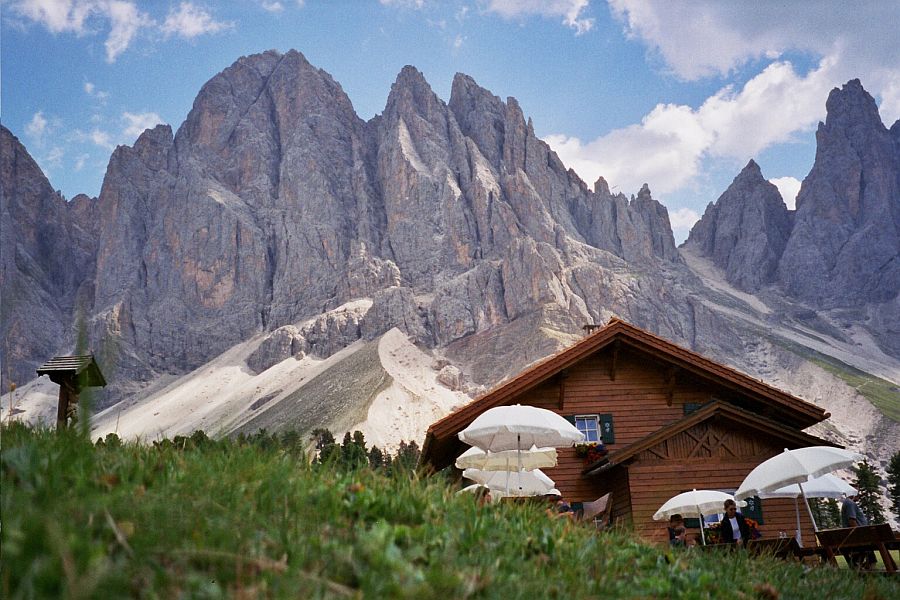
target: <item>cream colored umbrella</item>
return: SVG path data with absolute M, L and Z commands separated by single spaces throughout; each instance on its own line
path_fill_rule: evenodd
M 533 446 L 528 450 L 523 450 L 520 456 L 518 451 L 510 450 L 497 452 L 485 451 L 476 447 L 472 447 L 457 458 L 455 465 L 461 469 L 473 468 L 485 471 L 513 471 L 517 469 L 521 457 L 521 470 L 528 471 L 540 468 L 549 468 L 557 465 L 557 452 L 555 448 L 537 448 Z
M 518 473 L 516 485 L 504 494 L 511 496 L 528 496 L 545 495 L 555 488 L 555 482 L 538 469 Z M 493 490 L 504 491 L 507 486 L 507 473 L 500 471 L 483 471 L 475 469 L 466 469 L 463 473 L 463 477 L 487 486 Z

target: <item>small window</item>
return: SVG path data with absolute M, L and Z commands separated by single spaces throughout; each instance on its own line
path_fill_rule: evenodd
M 599 415 L 575 415 L 575 427 L 584 434 L 586 442 L 600 442 L 601 440 L 599 424 Z

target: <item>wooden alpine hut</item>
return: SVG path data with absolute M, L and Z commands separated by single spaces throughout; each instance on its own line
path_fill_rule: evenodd
M 783 450 L 815 445 L 836 445 L 803 431 L 831 416 L 821 408 L 616 318 L 575 344 L 539 362 L 429 427 L 423 447 L 422 463 L 436 470 L 452 466 L 456 457 L 467 449 L 456 435 L 485 410 L 499 405 L 526 404 L 549 409 L 569 419 L 603 450 L 585 453 L 585 448 L 560 449 L 558 466 L 545 470 L 568 501 L 591 501 L 611 492 L 613 521 L 633 526 L 642 536 L 659 541 L 667 540 L 665 523 L 652 521 L 652 515 L 669 497 L 693 489 L 714 489 L 733 492 L 756 465 Z M 788 499 L 753 500 L 743 513 L 758 521 L 765 537 L 778 537 L 782 531 L 791 536 L 796 528 L 795 502 Z M 813 527 L 805 511 L 801 512 L 803 539 L 812 545 Z

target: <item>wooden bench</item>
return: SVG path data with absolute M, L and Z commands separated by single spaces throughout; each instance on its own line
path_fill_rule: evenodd
M 817 531 L 816 536 L 825 553 L 826 558 L 833 567 L 837 565 L 835 553 L 840 552 L 844 554 L 851 552 L 879 551 L 881 555 L 887 573 L 897 573 L 897 566 L 888 548 L 888 544 L 893 545 L 896 538 L 889 525 L 885 524 L 862 526 L 852 528 L 843 528 Z

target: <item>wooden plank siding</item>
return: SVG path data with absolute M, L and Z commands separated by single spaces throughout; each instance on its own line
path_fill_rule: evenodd
M 628 471 L 632 518 L 636 532 L 651 541 L 663 543 L 667 541 L 666 522 L 653 521 L 652 516 L 668 499 L 682 492 L 694 489 L 709 489 L 736 490 L 747 474 L 759 463 L 754 461 L 738 462 L 705 460 L 679 461 L 653 464 L 634 463 L 626 468 L 615 469 Z M 796 515 L 793 499 L 767 499 L 762 501 L 763 524 L 759 526 L 764 538 L 777 538 L 781 530 L 792 536 L 796 528 Z M 807 512 L 801 503 L 801 528 L 804 544 L 808 546 L 814 545 L 814 531 Z
M 583 360 L 566 371 L 562 409 L 559 402 L 560 378 L 554 378 L 525 393 L 518 399 L 518 403 L 541 407 L 565 416 L 580 414 L 612 414 L 616 443 L 606 445 L 610 451 L 626 447 L 684 416 L 684 403 L 707 403 L 717 390 L 701 383 L 686 373 L 676 374 L 671 406 L 668 405 L 669 386 L 666 381 L 667 366 L 622 346 L 616 359 L 615 381 L 611 376 L 613 358 L 611 352 L 598 353 Z M 591 501 L 603 494 L 594 479 L 582 477 L 585 462 L 576 456 L 573 449 L 560 449 L 558 467 L 544 470 L 556 483 L 558 488 L 568 501 Z

